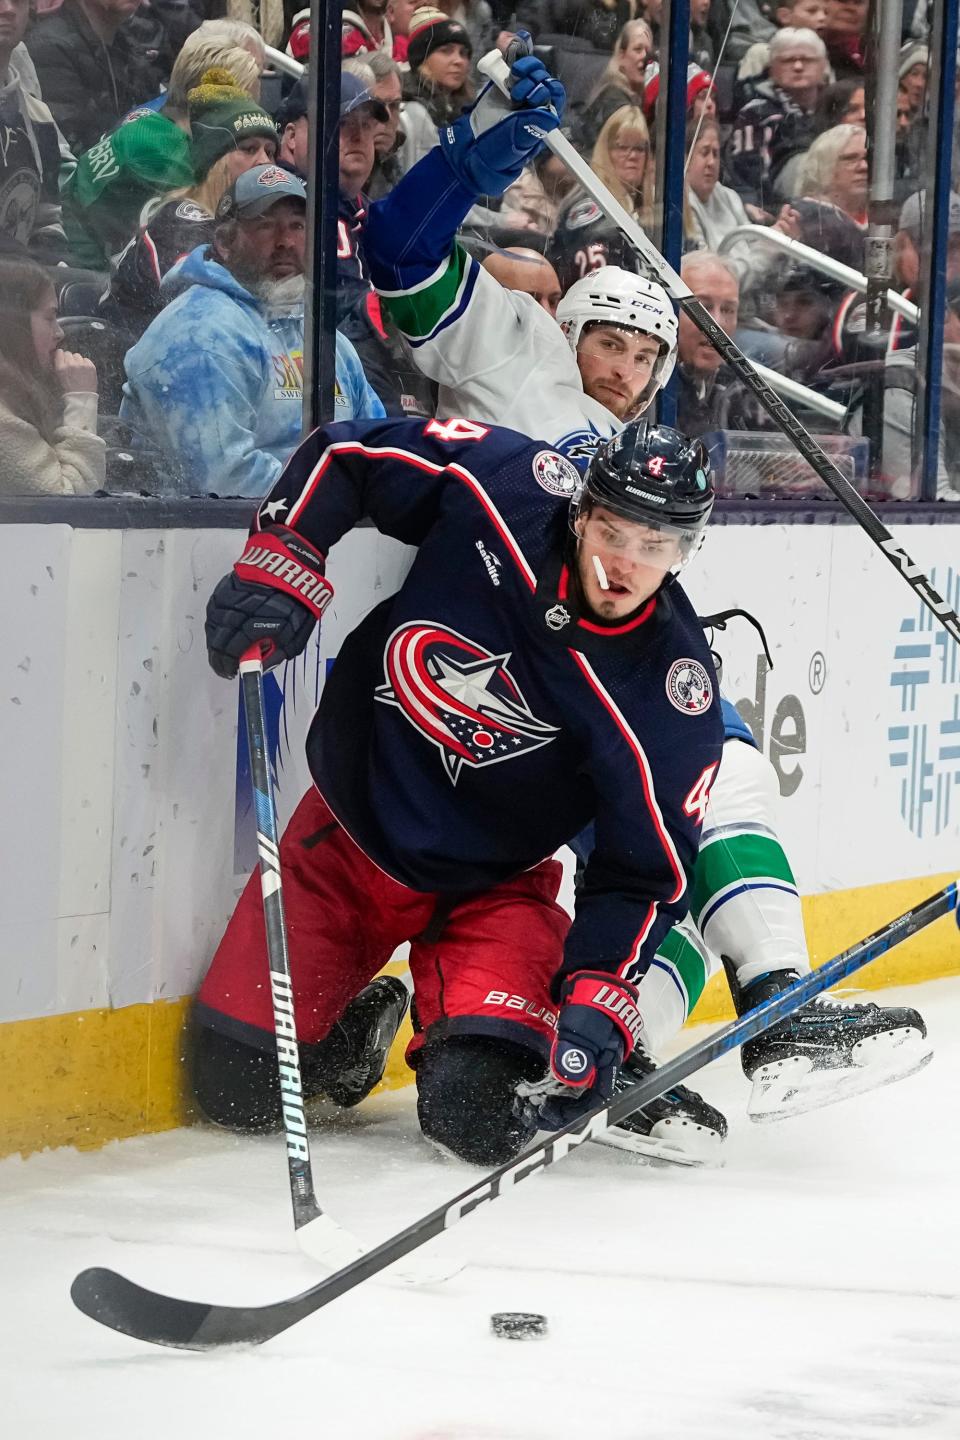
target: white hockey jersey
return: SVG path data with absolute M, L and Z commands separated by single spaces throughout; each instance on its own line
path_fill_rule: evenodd
M 374 282 L 393 318 L 410 345 L 418 367 L 439 385 L 438 416 L 461 416 L 506 427 L 539 439 L 583 465 L 599 441 L 618 432 L 623 424 L 608 409 L 584 393 L 576 360 L 557 322 L 528 295 L 504 289 L 455 241 L 460 209 L 473 197 L 452 193 L 451 173 L 438 148 L 425 157 L 388 196 L 371 207 L 364 244 Z

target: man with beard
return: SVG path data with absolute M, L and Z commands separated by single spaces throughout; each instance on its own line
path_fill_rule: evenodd
M 306 191 L 301 180 L 277 166 L 257 166 L 240 176 L 220 201 L 212 246 L 196 248 L 163 277 L 161 292 L 174 297 L 127 355 L 122 418 L 166 452 L 181 468 L 183 493 L 262 496 L 269 490 L 301 436 Z M 354 348 L 338 333 L 336 368 L 336 419 L 379 418 L 385 413 L 378 397 L 366 381 Z

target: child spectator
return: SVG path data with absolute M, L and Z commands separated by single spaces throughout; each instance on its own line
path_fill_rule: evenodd
M 0 495 L 87 495 L 104 486 L 106 447 L 97 434 L 97 372 L 91 361 L 58 348 L 64 336 L 57 319 L 56 295 L 49 274 L 34 261 L 0 258 L 0 324 L 3 328 L 3 346 L 0 355 Z
M 188 100 L 191 120 L 190 171 L 196 182 L 164 200 L 152 214 L 119 259 L 110 287 L 110 302 L 106 310 L 120 315 L 139 334 L 162 305 L 160 282 L 174 264 L 186 254 L 212 238 L 216 209 L 221 197 L 238 176 L 254 166 L 272 162 L 277 156 L 278 139 L 273 119 L 232 82 L 229 72 L 215 70 L 205 73 L 202 84 L 190 92 Z
M 29 0 L 5 0 L 5 12 L 0 18 L 0 234 L 0 238 L 10 246 L 52 261 L 62 258 L 67 244 L 62 226 L 59 187 L 60 167 L 74 162 L 47 106 L 33 92 L 30 59 L 21 42 L 29 21 Z
M 627 212 L 642 226 L 650 224 L 654 167 L 651 160 L 649 131 L 641 110 L 634 106 L 622 106 L 611 115 L 601 130 L 591 156 L 591 166 Z M 637 268 L 634 253 L 617 228 L 608 220 L 594 200 L 579 187 L 572 190 L 560 213 L 548 256 L 556 270 L 563 290 L 592 271 L 606 265 L 621 265 L 629 269 Z
M 811 30 L 786 27 L 776 32 L 769 42 L 769 78 L 755 85 L 753 98 L 737 113 L 725 151 L 725 171 L 744 203 L 766 213 L 773 211 L 779 173 L 791 158 L 808 150 L 816 134 L 814 111 L 826 78 L 826 51 L 823 41 Z
M 579 137 L 582 148 L 589 148 L 594 144 L 605 123 L 618 108 L 625 105 L 642 106 L 644 101 L 644 79 L 647 66 L 653 51 L 653 34 L 646 20 L 630 20 L 621 30 L 609 62 L 599 78 L 584 108 L 579 125 Z
M 167 73 L 158 49 L 144 47 L 142 38 L 130 22 L 142 0 L 65 0 L 58 10 L 38 18 L 29 35 L 28 48 L 38 74 L 43 95 L 72 152 L 78 155 L 92 147 L 105 132 L 111 131 L 134 105 L 157 94 Z
M 258 64 L 247 50 L 228 45 L 197 31 L 189 38 L 175 63 L 165 103 L 160 110 L 142 109 L 131 112 L 120 126 L 81 156 L 76 169 L 64 188 L 65 220 L 73 263 L 93 269 L 104 269 L 135 233 L 144 205 L 155 196 L 192 185 L 196 176 L 191 148 L 188 92 L 193 93 L 204 83 L 229 87 L 245 96 L 243 103 L 252 113 L 263 114 L 250 99 L 259 93 L 260 75 Z

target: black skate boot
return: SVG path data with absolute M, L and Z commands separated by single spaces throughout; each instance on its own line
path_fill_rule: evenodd
M 693 1090 L 678 1084 L 597 1137 L 598 1142 L 650 1158 L 681 1165 L 696 1166 L 721 1163 L 719 1151 L 728 1129 L 726 1118 Z M 615 1094 L 619 1096 L 634 1083 L 657 1071 L 656 1062 L 638 1046 L 626 1061 L 615 1081 Z
M 747 1112 L 754 1121 L 776 1120 L 836 1102 L 905 1077 L 920 1069 L 932 1058 L 932 1048 L 926 1040 L 926 1025 L 916 1010 L 903 1007 L 882 1008 L 872 1003 L 841 1003 L 817 999 L 741 1047 L 743 1072 L 754 1084 Z M 741 1015 L 781 993 L 799 978 L 795 971 L 780 971 L 760 977 L 737 996 L 737 1009 Z
M 338 1106 L 349 1109 L 364 1099 L 382 1078 L 391 1047 L 407 1010 L 410 998 L 406 987 L 398 977 L 388 975 L 379 977 L 366 987 L 350 1002 L 334 1029 L 336 1036 L 347 1043 L 346 1059 L 333 1078 L 323 1082 L 323 1092 Z

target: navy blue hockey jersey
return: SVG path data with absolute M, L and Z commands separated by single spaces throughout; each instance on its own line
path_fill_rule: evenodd
M 380 868 L 416 891 L 463 894 L 486 889 L 540 862 L 594 820 L 597 839 L 566 946 L 563 973 L 591 966 L 638 979 L 667 930 L 687 909 L 686 894 L 710 784 L 719 763 L 723 733 L 714 669 L 702 630 L 680 585 L 668 582 L 628 624 L 599 626 L 578 612 L 569 566 L 575 560 L 567 510 L 580 476 L 568 459 L 518 433 L 459 420 L 387 421 L 322 427 L 300 444 L 259 513 L 254 529 L 282 523 L 299 532 L 324 553 L 365 516 L 387 535 L 419 548 L 400 590 L 373 610 L 349 636 L 332 668 L 307 740 L 308 760 L 317 788 L 352 838 Z

